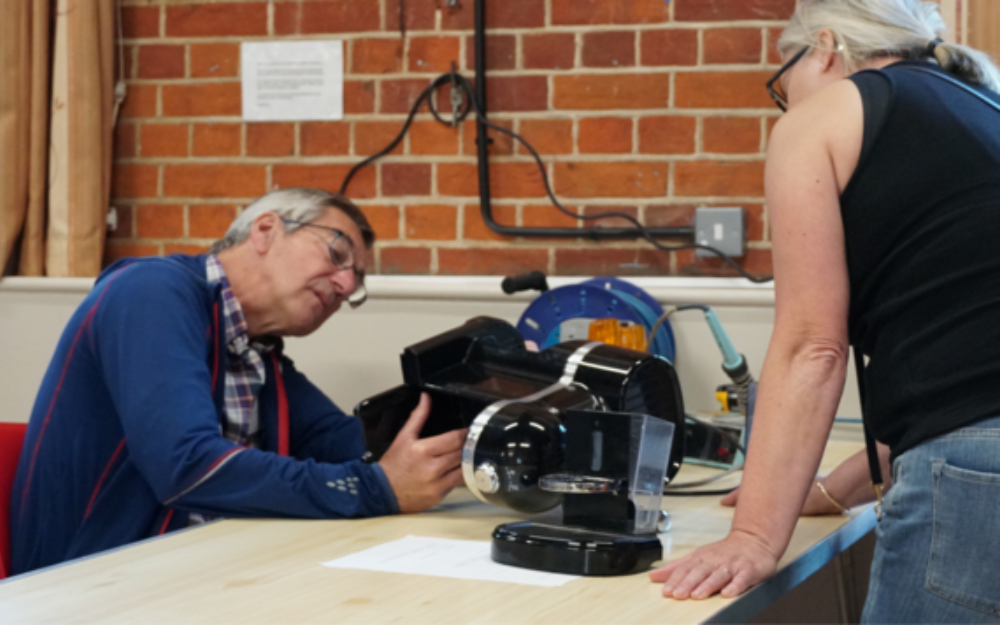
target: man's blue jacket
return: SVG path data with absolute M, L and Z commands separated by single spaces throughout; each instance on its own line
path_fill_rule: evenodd
M 380 466 L 359 461 L 365 446 L 360 423 L 340 410 L 277 351 L 265 360 L 268 374 L 258 402 L 263 439 L 261 450 L 240 447 L 221 436 L 227 351 L 224 340 L 220 285 L 206 282 L 204 256 L 175 256 L 165 258 L 127 259 L 108 267 L 71 319 L 58 344 L 34 406 L 14 486 L 11 511 L 12 568 L 15 575 L 187 526 L 190 512 L 235 517 L 352 518 L 397 512 L 397 502 Z

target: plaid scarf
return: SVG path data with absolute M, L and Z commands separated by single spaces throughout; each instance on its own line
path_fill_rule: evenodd
M 274 349 L 274 345 L 250 340 L 247 324 L 240 304 L 232 290 L 222 265 L 214 254 L 206 258 L 206 278 L 210 284 L 221 283 L 223 300 L 224 335 L 229 355 L 224 380 L 225 389 L 224 414 L 221 432 L 226 439 L 243 446 L 260 448 L 261 436 L 258 401 L 260 391 L 266 379 L 266 371 L 262 357 Z M 205 515 L 190 513 L 190 524 L 202 523 L 210 519 Z
M 237 444 L 256 448 L 260 448 L 260 431 L 258 401 L 260 390 L 266 379 L 266 372 L 262 356 L 270 352 L 275 346 L 250 340 L 247 324 L 240 304 L 233 292 L 222 265 L 213 254 L 206 259 L 206 271 L 208 282 L 222 284 L 224 331 L 229 356 L 225 373 L 225 416 L 222 433 L 225 438 Z

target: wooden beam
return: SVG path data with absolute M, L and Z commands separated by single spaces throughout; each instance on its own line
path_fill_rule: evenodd
M 960 19 L 960 6 L 963 0 L 935 0 L 940 6 L 940 12 L 947 26 L 947 31 L 943 36 L 946 40 L 956 42 L 961 42 L 963 34 Z
M 1000 3 L 995 0 L 965 0 L 968 4 L 968 45 L 984 51 L 993 56 L 994 60 L 1000 60 Z

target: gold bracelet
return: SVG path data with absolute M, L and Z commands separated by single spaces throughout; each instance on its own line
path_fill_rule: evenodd
M 823 495 L 837 508 L 844 514 L 848 514 L 848 509 L 846 508 L 833 498 L 821 482 L 817 480 L 815 484 Z

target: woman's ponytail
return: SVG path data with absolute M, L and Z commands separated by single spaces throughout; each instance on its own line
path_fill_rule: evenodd
M 970 47 L 946 42 L 940 42 L 933 48 L 933 56 L 944 70 L 970 83 L 984 86 L 996 92 L 1000 92 L 1000 73 L 990 57 L 986 54 Z

